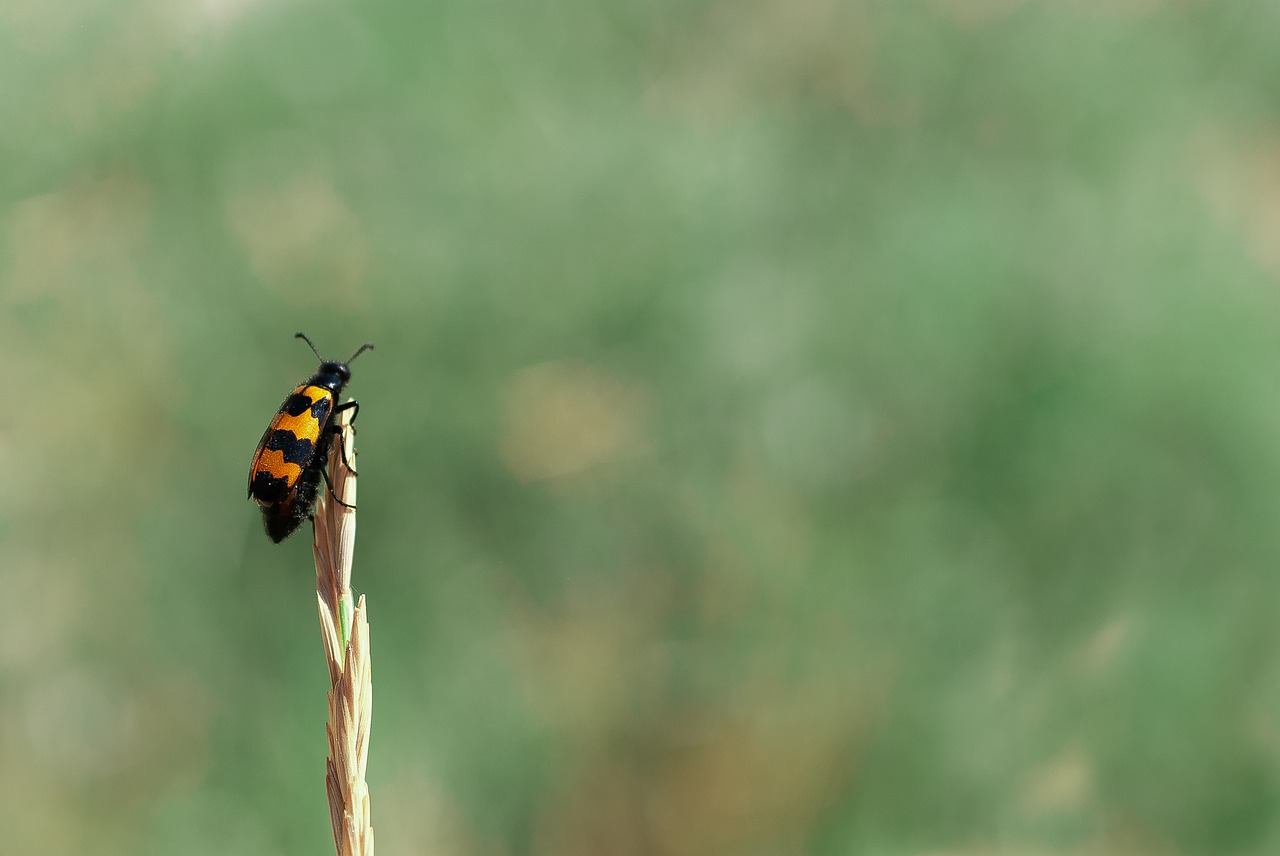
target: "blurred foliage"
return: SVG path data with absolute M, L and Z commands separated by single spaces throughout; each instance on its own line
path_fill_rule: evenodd
M 339 358 L 371 339 L 349 391 L 361 400 L 361 517 L 355 580 L 371 604 L 376 701 L 369 781 L 384 853 L 711 856 L 781 854 L 1272 854 L 1280 847 L 1280 637 L 1280 8 L 1199 0 L 726 0 L 528 3 L 7 0 L 0 8 L 0 337 L 11 397 L 0 423 L 0 576 L 8 605 L 0 625 L 0 793 L 8 854 L 322 854 L 330 848 L 323 785 L 324 674 L 306 535 L 271 546 L 243 492 L 249 455 L 281 397 L 315 366 L 296 329 Z

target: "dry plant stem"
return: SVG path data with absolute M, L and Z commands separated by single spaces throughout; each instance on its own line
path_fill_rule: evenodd
M 313 549 L 316 569 L 316 586 L 322 635 L 331 684 L 328 701 L 326 788 L 337 856 L 374 856 L 374 836 L 370 821 L 370 799 L 365 779 L 371 718 L 372 696 L 369 632 L 363 595 L 353 609 L 350 579 L 356 521 L 355 510 L 334 502 L 324 486 L 315 512 Z M 341 441 L 332 443 L 327 470 L 334 494 L 350 506 L 356 505 L 356 476 L 343 464 L 343 446 L 347 461 L 355 463 L 354 432 L 349 425 L 350 410 L 337 415 L 337 422 L 342 428 Z

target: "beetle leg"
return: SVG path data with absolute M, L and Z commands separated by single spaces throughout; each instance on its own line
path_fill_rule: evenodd
M 321 472 L 331 497 L 335 502 L 344 507 L 350 509 L 355 510 L 357 506 L 348 504 L 339 499 L 334 492 L 332 485 L 327 474 L 326 470 L 322 468 Z

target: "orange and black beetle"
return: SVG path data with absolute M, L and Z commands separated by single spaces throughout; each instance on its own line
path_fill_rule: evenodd
M 249 473 L 248 493 L 261 507 L 266 532 L 273 542 L 279 543 L 291 534 L 313 513 L 320 481 L 327 480 L 325 469 L 332 438 L 342 430 L 335 423 L 335 413 L 354 408 L 351 423 L 360 409 L 357 401 L 337 403 L 338 398 L 351 376 L 348 364 L 364 351 L 373 348 L 372 342 L 364 344 L 346 362 L 326 361 L 305 334 L 297 332 L 296 337 L 305 340 L 322 363 L 314 375 L 298 387 L 285 399 L 263 436 L 254 455 Z

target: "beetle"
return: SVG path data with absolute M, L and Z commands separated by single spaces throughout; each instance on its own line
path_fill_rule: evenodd
M 338 398 L 351 377 L 349 363 L 366 350 L 374 349 L 373 343 L 365 343 L 345 362 L 325 360 L 305 333 L 298 332 L 294 337 L 304 339 L 320 361 L 320 366 L 310 378 L 295 388 L 283 402 L 263 435 L 253 456 L 248 479 L 248 494 L 261 508 L 266 533 L 273 542 L 280 543 L 313 515 L 320 481 L 329 482 L 325 469 L 332 439 L 343 430 L 335 423 L 336 414 L 351 408 L 353 424 L 360 405 L 354 400 L 339 404 Z

